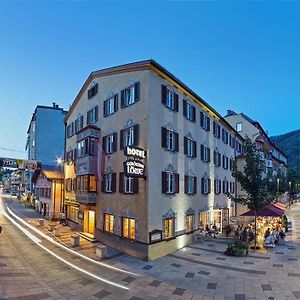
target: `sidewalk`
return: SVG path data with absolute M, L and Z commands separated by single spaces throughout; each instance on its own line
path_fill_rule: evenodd
M 56 241 L 79 253 L 95 260 L 99 260 L 99 257 L 96 256 L 96 248 L 103 244 L 99 242 L 95 242 L 93 243 L 87 240 L 80 236 L 80 245 L 76 247 L 72 247 L 71 240 L 71 236 L 75 235 L 79 236 L 81 234 L 68 226 L 64 226 L 58 221 L 52 221 L 48 220 L 42 215 L 35 211 L 34 209 L 25 207 L 22 203 L 14 199 L 8 206 L 19 216 L 27 222 L 34 226 L 42 232 L 52 238 Z M 48 228 L 49 224 L 55 224 L 55 231 L 56 235 L 54 235 L 54 231 L 49 231 Z M 39 226 L 39 219 L 44 219 L 44 226 Z

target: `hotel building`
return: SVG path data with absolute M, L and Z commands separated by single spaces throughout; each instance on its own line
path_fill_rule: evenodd
M 193 232 L 201 227 L 214 224 L 221 230 L 229 223 L 229 218 L 235 214 L 235 209 L 226 193 L 235 194 L 235 180 L 230 174 L 236 156 L 241 154 L 243 139 L 228 122 L 200 97 L 173 75 L 153 60 L 146 60 L 92 72 L 78 93 L 65 119 L 66 131 L 65 152 L 65 175 L 66 185 L 65 202 L 67 223 L 92 239 L 98 240 L 108 246 L 142 259 L 154 259 L 172 252 L 192 242 L 194 237 Z M 97 172 L 100 160 L 102 172 Z M 132 178 L 125 172 L 132 172 Z

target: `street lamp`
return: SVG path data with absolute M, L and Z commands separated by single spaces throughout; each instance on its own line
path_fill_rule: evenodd
M 289 208 L 290 210 L 290 206 L 291 194 L 291 186 L 292 182 L 290 180 L 289 185 Z
M 56 161 L 57 165 L 61 167 L 61 194 L 60 209 L 60 213 L 63 213 L 64 208 L 63 189 L 63 181 L 64 177 L 63 170 L 64 162 L 62 158 L 61 157 L 57 157 Z

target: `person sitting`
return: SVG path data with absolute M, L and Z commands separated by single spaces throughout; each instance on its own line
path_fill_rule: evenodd
M 283 240 L 285 237 L 286 236 L 283 230 L 281 228 L 279 232 L 279 237 Z
M 270 235 L 270 228 L 268 228 L 264 235 L 264 238 L 267 239 Z
M 264 246 L 268 248 L 273 248 L 275 247 L 275 243 L 274 243 L 275 241 L 273 235 L 269 235 L 266 239 L 264 243 Z
M 248 238 L 248 233 L 246 228 L 246 226 L 242 232 L 241 242 L 242 241 L 243 242 L 247 242 Z

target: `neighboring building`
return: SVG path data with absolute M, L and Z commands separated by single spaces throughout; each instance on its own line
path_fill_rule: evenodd
M 35 187 L 35 196 L 38 200 L 39 204 L 38 203 L 39 212 L 49 219 L 59 219 L 60 217 L 62 203 L 63 191 L 64 188 L 62 183 L 63 181 L 63 174 L 62 167 L 57 166 L 53 165 L 43 165 L 41 169 L 36 170 L 34 175 Z
M 65 201 L 68 224 L 107 245 L 134 256 L 144 259 L 154 259 L 172 252 L 192 242 L 194 230 L 214 223 L 222 230 L 235 213 L 233 204 L 227 196 L 227 192 L 235 194 L 235 181 L 231 174 L 234 158 L 242 153 L 243 138 L 208 104 L 174 76 L 153 60 L 147 60 L 93 72 L 87 79 L 73 103 L 65 119 L 66 127 L 66 157 L 65 174 L 66 186 Z M 128 147 L 139 147 L 140 161 L 146 164 L 146 178 L 125 177 L 123 163 L 129 159 L 123 152 Z M 96 177 L 96 156 L 100 161 L 98 144 L 102 145 L 105 153 L 104 177 L 102 181 Z M 146 151 L 145 158 L 140 154 Z
M 262 127 L 259 122 L 253 120 L 244 114 L 242 113 L 237 114 L 234 111 L 228 110 L 227 114 L 224 118 L 231 126 L 235 128 L 238 133 L 245 138 L 247 136 L 254 142 L 256 143 L 258 149 L 261 151 L 263 159 L 265 160 L 265 165 L 263 175 L 264 177 L 268 176 L 276 176 L 279 172 L 285 176 L 287 171 L 287 157 L 283 151 L 268 137 L 268 135 Z
M 231 110 L 228 110 L 227 114 L 224 118 L 231 126 L 235 128 L 238 133 L 245 138 L 247 136 L 254 142 L 256 143 L 257 149 L 259 149 L 264 160 L 263 178 L 270 177 L 276 177 L 280 172 L 283 176 L 287 176 L 287 157 L 284 153 L 268 136 L 268 135 L 262 127 L 259 122 L 253 120 L 244 114 L 242 113 L 237 114 L 237 113 Z M 237 165 L 239 169 L 243 169 L 243 166 L 245 166 L 245 160 L 242 155 L 241 157 L 237 158 Z M 238 215 L 242 213 L 248 209 L 242 205 L 238 205 L 237 212 Z M 241 196 L 245 195 L 245 192 L 241 190 L 239 183 L 237 186 L 237 196 Z
M 29 151 L 28 152 L 28 160 L 35 160 L 39 161 L 43 164 L 52 165 L 56 164 L 57 157 L 64 157 L 64 142 L 65 136 L 64 119 L 68 111 L 65 111 L 56 104 L 54 102 L 52 106 L 37 106 L 32 116 L 27 133 L 27 140 L 25 150 Z

